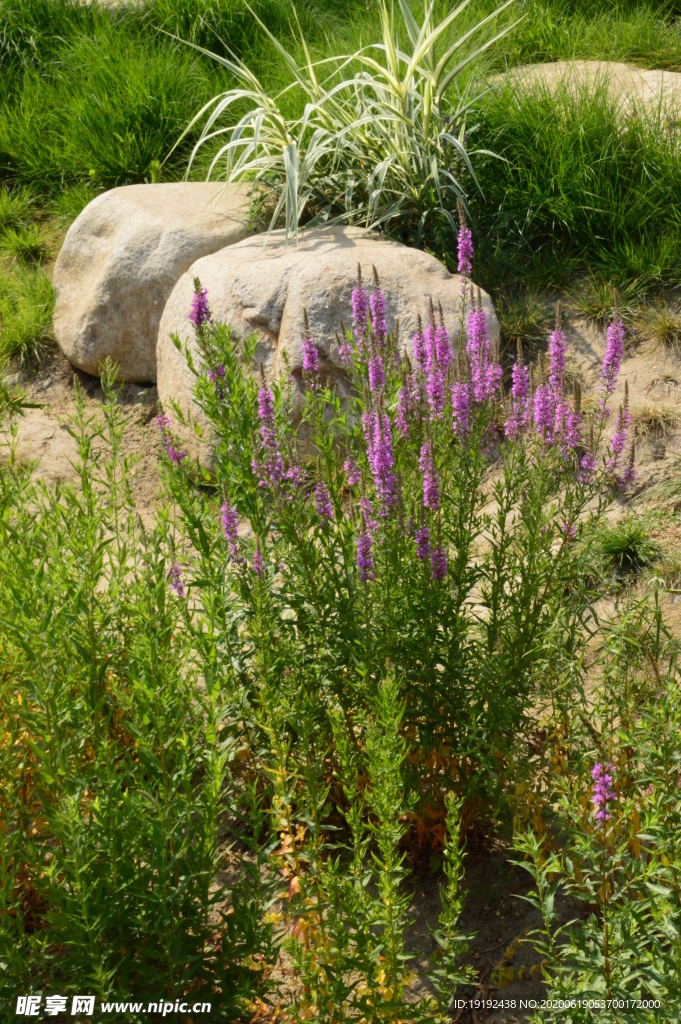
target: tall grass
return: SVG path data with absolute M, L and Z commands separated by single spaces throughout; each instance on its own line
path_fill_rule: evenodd
M 638 111 L 636 117 L 625 117 L 604 82 L 593 92 L 563 89 L 551 94 L 544 88 L 501 88 L 480 111 L 480 134 L 504 160 L 490 160 L 479 171 L 483 194 L 472 194 L 486 277 L 493 282 L 496 276 L 531 277 L 545 284 L 565 284 L 573 274 L 590 270 L 641 290 L 656 286 L 675 286 L 681 283 L 681 183 L 678 172 L 681 143 L 674 110 Z

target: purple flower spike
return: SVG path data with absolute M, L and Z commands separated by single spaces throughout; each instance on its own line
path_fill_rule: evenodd
M 264 572 L 264 559 L 259 545 L 257 545 L 254 553 L 253 562 L 253 570 L 257 576 L 261 578 Z
M 383 361 L 380 355 L 374 354 L 369 360 L 368 366 L 369 386 L 372 393 L 376 392 L 383 387 L 385 381 L 385 377 Z
M 620 468 L 622 455 L 626 447 L 628 435 L 628 431 L 631 423 L 631 416 L 626 405 L 620 407 L 615 426 L 615 431 L 611 443 L 611 455 L 607 462 L 606 467 L 609 472 L 614 473 Z
M 367 294 L 362 285 L 361 274 L 361 269 L 358 264 L 358 282 L 352 293 L 353 317 L 353 324 L 355 332 L 360 343 L 360 348 L 366 334 L 368 322 L 368 299 Z
M 614 393 L 620 368 L 624 345 L 624 327 L 622 322 L 619 318 L 608 326 L 607 337 L 607 342 L 599 388 L 601 410 L 606 417 L 609 411 L 606 407 L 607 399 Z
M 445 579 L 447 572 L 447 558 L 446 553 L 443 547 L 435 547 L 431 553 L 431 579 L 441 581 Z
M 424 490 L 423 493 L 423 503 L 425 507 L 435 511 L 439 508 L 440 500 L 439 479 L 434 459 L 432 443 L 429 439 L 422 446 L 420 454 L 419 467 L 423 477 Z
M 192 300 L 191 311 L 189 315 L 190 320 L 198 331 L 201 331 L 205 323 L 209 321 L 211 316 L 207 298 L 207 289 L 200 287 L 200 283 L 197 277 L 194 282 L 195 291 Z
M 548 383 L 537 388 L 534 397 L 534 412 L 535 428 L 537 433 L 541 434 L 549 444 L 553 438 L 554 412 L 554 399 L 550 384 Z
M 181 598 L 185 596 L 185 589 L 181 569 L 178 563 L 175 562 L 169 571 L 168 578 L 170 581 L 170 588 L 174 591 L 177 596 Z
M 511 393 L 513 406 L 511 414 L 505 425 L 506 438 L 513 439 L 528 429 L 530 421 L 530 384 L 529 369 L 518 360 L 514 364 L 512 371 L 512 382 Z
M 261 465 L 254 460 L 253 468 L 260 479 L 260 486 L 265 487 L 273 486 L 285 477 L 284 462 L 277 441 L 274 407 L 274 394 L 263 385 L 258 391 L 258 407 L 260 422 L 260 432 L 266 461 Z
M 607 822 L 611 817 L 607 805 L 617 797 L 612 787 L 613 779 L 613 766 L 610 762 L 606 765 L 597 762 L 592 771 L 592 776 L 594 780 L 594 790 L 593 797 L 596 820 L 603 823 Z
M 452 421 L 454 433 L 460 437 L 466 437 L 469 430 L 469 419 L 470 397 L 468 385 L 466 382 L 454 382 L 452 389 L 452 401 L 453 419 Z
M 417 546 L 417 558 L 420 560 L 427 560 L 431 556 L 430 529 L 426 526 L 422 526 L 415 532 L 415 538 Z
M 585 484 L 590 483 L 594 476 L 596 468 L 596 459 L 594 454 L 589 451 L 583 455 L 580 463 L 579 480 L 580 483 Z
M 362 421 L 367 449 L 368 459 L 377 493 L 383 502 L 386 511 L 391 507 L 395 499 L 394 457 L 392 442 L 391 429 L 389 417 L 383 412 L 372 412 L 368 411 L 363 414 Z
M 415 362 L 425 373 L 427 362 L 426 340 L 422 331 L 419 329 L 413 336 L 413 353 Z
M 472 261 L 474 253 L 471 232 L 467 225 L 463 205 L 459 199 L 458 204 L 458 210 L 460 227 L 458 235 L 458 270 L 459 274 L 469 277 L 472 271 Z
M 316 486 L 314 494 L 316 512 L 320 518 L 327 521 L 331 519 L 333 515 L 333 510 L 330 499 L 328 488 L 324 482 L 320 481 Z
M 186 452 L 178 449 L 174 446 L 173 439 L 170 433 L 171 422 L 167 416 L 162 414 L 157 417 L 156 422 L 161 432 L 162 438 L 170 463 L 177 465 L 186 457 Z
M 549 347 L 550 366 L 549 369 L 549 380 L 555 396 L 562 396 L 564 387 L 565 371 L 566 338 L 562 331 L 557 326 L 550 336 Z
M 359 469 L 353 457 L 349 456 L 344 463 L 344 470 L 346 474 L 348 485 L 352 487 L 359 483 L 361 476 Z
M 317 375 L 319 370 L 318 359 L 318 351 L 311 338 L 304 338 L 302 343 L 303 369 L 304 373 L 313 376 Z
M 373 538 L 377 532 L 378 526 L 377 522 L 374 518 L 373 502 L 368 497 L 362 497 L 358 502 L 361 514 L 363 526 L 363 531 Z
M 360 579 L 364 582 L 374 579 L 372 546 L 373 544 L 372 538 L 366 533 L 362 533 L 358 536 L 357 543 L 357 566 Z
M 242 562 L 238 547 L 238 516 L 236 508 L 232 507 L 229 503 L 222 504 L 221 513 L 222 524 L 226 540 L 229 544 L 230 556 L 230 560 L 236 564 Z
M 477 404 L 483 402 L 489 397 L 489 387 L 491 382 L 488 378 L 489 362 L 489 342 L 487 332 L 487 319 L 485 311 L 481 308 L 472 308 L 469 313 L 467 319 L 468 338 L 467 351 L 471 369 L 471 378 L 473 389 L 473 396 Z
M 372 324 L 374 334 L 379 345 L 383 344 L 387 336 L 387 325 L 385 313 L 386 311 L 385 298 L 378 283 L 378 278 L 376 274 L 376 282 L 374 290 L 370 297 L 370 304 L 372 315 Z

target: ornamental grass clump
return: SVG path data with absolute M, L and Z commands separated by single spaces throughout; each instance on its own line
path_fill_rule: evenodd
M 260 207 L 271 205 L 271 228 L 283 214 L 287 237 L 297 236 L 300 220 L 347 221 L 373 227 L 383 226 L 399 235 L 420 242 L 426 234 L 439 239 L 440 248 L 451 243 L 456 226 L 452 211 L 465 193 L 465 179 L 475 177 L 468 152 L 464 119 L 473 102 L 469 96 L 470 83 L 459 85 L 470 64 L 518 23 L 507 25 L 491 38 L 484 38 L 485 30 L 514 0 L 507 1 L 472 25 L 465 23 L 466 0 L 436 22 L 433 3 L 424 4 L 422 20 L 418 23 L 407 0 L 400 0 L 393 6 L 382 0 L 377 5 L 380 35 L 354 52 L 313 61 L 293 7 L 292 11 L 302 59 L 298 60 L 253 12 L 253 17 L 271 42 L 292 81 L 278 94 L 272 96 L 256 74 L 242 59 L 204 52 L 224 67 L 238 84 L 215 96 L 198 111 L 179 141 L 199 123 L 203 128 L 189 160 L 189 169 L 200 151 L 208 146 L 211 156 L 208 177 L 221 168 L 227 182 L 250 181 Z M 472 39 L 485 39 L 474 49 Z

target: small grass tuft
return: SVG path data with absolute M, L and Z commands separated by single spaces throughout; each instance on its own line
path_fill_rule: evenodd
M 0 233 L 9 229 L 17 230 L 29 222 L 34 199 L 33 195 L 29 189 L 20 189 L 10 190 L 4 187 L 0 187 Z
M 636 437 L 642 439 L 658 439 L 666 437 L 678 427 L 681 418 L 678 404 L 669 400 L 656 402 L 648 400 L 639 404 L 632 409 L 632 421 Z
M 636 327 L 638 332 L 644 340 L 652 342 L 662 348 L 679 348 L 681 344 L 681 314 L 659 302 L 656 306 L 643 310 L 637 319 Z
M 16 267 L 13 271 L 0 277 L 0 358 L 16 357 L 24 368 L 42 361 L 53 343 L 52 320 L 54 301 L 54 292 L 50 281 L 41 269 L 32 270 Z
M 502 293 L 497 300 L 496 309 L 501 331 L 502 349 L 514 353 L 519 340 L 531 355 L 545 342 L 556 315 L 535 291 L 529 291 L 516 296 Z
M 651 540 L 644 522 L 628 517 L 618 522 L 604 527 L 599 533 L 597 543 L 606 565 L 613 573 L 616 579 L 620 580 L 637 573 L 652 564 L 657 553 L 657 548 Z
M 615 316 L 616 298 L 616 291 L 619 296 L 620 304 L 620 314 L 625 325 L 632 325 L 636 320 L 638 305 L 638 297 L 635 287 L 630 285 L 617 288 L 613 282 L 593 277 L 588 278 L 571 292 L 571 299 L 578 312 L 586 319 L 594 321 L 603 326 L 611 322 Z
M 0 256 L 11 259 L 13 262 L 28 266 L 40 264 L 51 255 L 51 248 L 43 230 L 36 224 L 32 224 L 26 227 L 8 228 L 0 235 Z

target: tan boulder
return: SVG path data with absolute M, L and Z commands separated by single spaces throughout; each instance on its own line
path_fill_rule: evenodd
M 239 241 L 249 234 L 248 192 L 244 187 L 226 189 L 213 181 L 121 186 L 99 196 L 83 210 L 68 231 L 54 269 L 55 300 L 54 329 L 59 346 L 74 366 L 98 376 L 100 365 L 108 357 L 119 364 L 121 381 L 148 382 L 156 380 L 156 346 L 159 324 L 165 303 L 179 277 L 199 258 Z
M 341 384 L 345 380 L 336 339 L 341 317 L 348 328 L 352 322 L 352 291 L 356 282 L 358 262 L 368 289 L 372 283 L 372 266 L 376 267 L 386 299 L 389 330 L 398 318 L 401 349 L 410 351 L 419 316 L 427 319 L 430 301 L 441 304 L 451 338 L 458 337 L 462 278 L 449 272 L 434 256 L 355 228 L 328 227 L 301 232 L 299 242 L 286 244 L 283 232 L 255 236 L 197 261 L 178 281 L 166 305 L 160 325 L 157 352 L 159 398 L 167 409 L 174 400 L 185 414 L 189 411 L 205 429 L 206 425 L 192 399 L 193 376 L 182 353 L 173 345 L 172 334 L 188 345 L 195 362 L 201 362 L 189 317 L 195 276 L 206 289 L 213 319 L 230 325 L 241 336 L 257 331 L 260 343 L 255 357 L 269 377 L 282 372 L 287 364 L 299 380 L 302 372 L 303 312 L 307 311 L 312 336 L 317 346 L 323 371 Z M 490 298 L 484 291 L 481 297 L 489 318 L 490 338 L 499 338 L 499 327 Z M 192 437 L 185 433 L 183 439 L 193 452 Z

